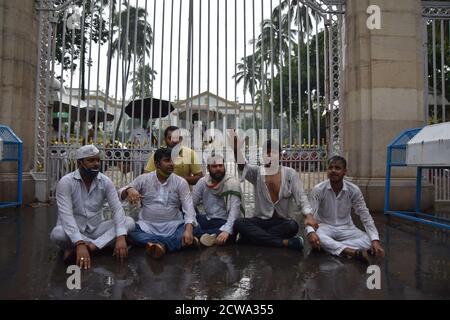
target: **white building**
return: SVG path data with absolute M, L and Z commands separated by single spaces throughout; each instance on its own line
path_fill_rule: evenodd
M 188 123 L 187 119 L 192 119 L 191 128 L 196 126 L 195 122 L 201 121 L 203 132 L 208 126 L 208 121 L 210 124 L 209 128 L 216 128 L 220 130 L 238 128 L 242 126 L 242 120 L 245 118 L 252 118 L 254 114 L 254 109 L 252 104 L 241 104 L 237 102 L 228 100 L 209 92 L 204 92 L 191 98 L 175 102 L 172 104 L 175 109 L 170 116 L 170 122 L 168 117 L 164 118 L 164 125 L 167 126 L 170 124 L 174 125 L 178 124 L 181 128 L 187 128 Z M 256 112 L 257 118 L 262 118 L 259 107 Z

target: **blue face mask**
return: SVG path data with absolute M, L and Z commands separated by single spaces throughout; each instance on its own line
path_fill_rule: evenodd
M 94 178 L 99 174 L 100 170 L 96 169 L 88 169 L 81 165 L 80 170 L 86 175 L 91 178 Z

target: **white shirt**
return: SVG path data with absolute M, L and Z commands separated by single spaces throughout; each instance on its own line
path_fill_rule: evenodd
M 255 216 L 264 219 L 268 219 L 272 218 L 275 210 L 280 217 L 288 218 L 288 217 L 293 210 L 290 206 L 291 200 L 295 200 L 296 205 L 301 209 L 302 214 L 306 215 L 312 213 L 312 210 L 298 174 L 294 169 L 280 165 L 281 171 L 281 183 L 278 200 L 273 204 L 269 191 L 265 182 L 264 168 L 259 167 L 246 164 L 242 173 L 243 177 L 255 186 Z
M 207 219 L 219 219 L 226 220 L 226 223 L 220 227 L 220 230 L 232 234 L 234 224 L 235 220 L 240 217 L 240 209 L 241 201 L 238 196 L 232 195 L 230 198 L 230 211 L 228 214 L 224 198 L 220 196 L 214 194 L 208 187 L 206 181 L 206 177 L 202 177 L 193 188 L 192 195 L 194 206 L 198 206 L 202 202 L 205 209 Z
M 81 233 L 91 233 L 104 221 L 102 209 L 106 198 L 113 214 L 113 220 L 115 224 L 117 236 L 126 235 L 127 233 L 125 214 L 116 192 L 114 184 L 108 177 L 101 173 L 93 180 L 88 193 L 84 182 L 80 176 L 79 169 L 62 177 L 57 186 L 56 193 L 56 197 L 58 209 L 58 219 L 57 224 L 62 226 L 65 232 L 73 243 L 83 240 Z
M 310 201 L 315 219 L 320 223 L 324 223 L 333 226 L 344 226 L 355 227 L 351 215 L 351 211 L 353 207 L 355 213 L 359 216 L 371 241 L 379 240 L 379 235 L 373 220 L 367 207 L 362 194 L 358 186 L 344 179 L 342 191 L 336 196 L 328 179 L 316 185 L 311 192 L 310 197 Z M 315 230 L 309 226 L 305 228 L 307 234 Z
M 188 183 L 182 178 L 172 173 L 165 182 L 161 183 L 157 177 L 156 170 L 151 173 L 140 175 L 129 185 L 119 190 L 119 196 L 127 187 L 132 187 L 138 191 L 143 197 L 142 202 L 142 207 L 139 214 L 139 219 L 137 223 L 144 232 L 155 235 L 167 237 L 172 235 L 181 224 L 189 224 L 197 225 L 196 216 Z M 180 207 L 181 206 L 184 213 L 184 219 Z

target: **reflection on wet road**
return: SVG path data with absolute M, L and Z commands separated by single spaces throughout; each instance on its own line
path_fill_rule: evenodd
M 426 229 L 396 221 L 387 222 L 382 214 L 376 214 L 375 218 L 386 252 L 386 258 L 377 263 L 381 269 L 381 290 L 369 290 L 366 285 L 367 279 L 366 267 L 355 261 L 310 251 L 309 247 L 302 253 L 285 249 L 266 248 L 243 245 L 230 245 L 199 250 L 190 250 L 166 255 L 162 261 L 155 261 L 145 256 L 143 249 L 131 248 L 129 260 L 120 265 L 111 257 L 112 249 L 94 257 L 92 271 L 81 271 L 81 290 L 68 290 L 66 284 L 68 275 L 55 246 L 49 242 L 49 233 L 56 220 L 55 207 L 40 208 L 12 209 L 0 211 L 0 234 L 2 245 L 0 253 L 0 298 L 5 299 L 306 299 L 450 299 L 450 238 L 448 232 Z

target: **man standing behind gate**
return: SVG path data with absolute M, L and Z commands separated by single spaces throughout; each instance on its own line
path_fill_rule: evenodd
M 79 169 L 64 176 L 57 185 L 56 196 L 58 208 L 58 219 L 56 227 L 52 230 L 50 238 L 61 248 L 65 249 L 64 260 L 67 264 L 72 257 L 76 256 L 76 264 L 82 268 L 89 269 L 91 265 L 91 254 L 95 251 L 100 250 L 115 240 L 114 254 L 121 259 L 127 257 L 128 251 L 125 236 L 134 229 L 135 224 L 133 219 L 125 216 L 124 211 L 120 202 L 113 182 L 106 176 L 99 172 L 100 166 L 100 151 L 93 145 L 87 145 L 77 149 L 76 156 Z M 106 197 L 113 215 L 113 220 L 104 221 L 102 209 Z
M 179 153 L 179 157 L 176 159 L 174 159 L 174 173 L 179 176 L 183 178 L 187 181 L 189 185 L 195 185 L 203 176 L 201 164 L 194 151 L 187 147 L 181 145 L 182 139 L 179 128 L 175 126 L 169 126 L 164 132 L 164 138 L 166 146 L 173 149 L 180 147 Z M 148 173 L 152 172 L 156 170 L 154 155 L 152 155 L 147 164 L 144 170 L 144 173 Z

